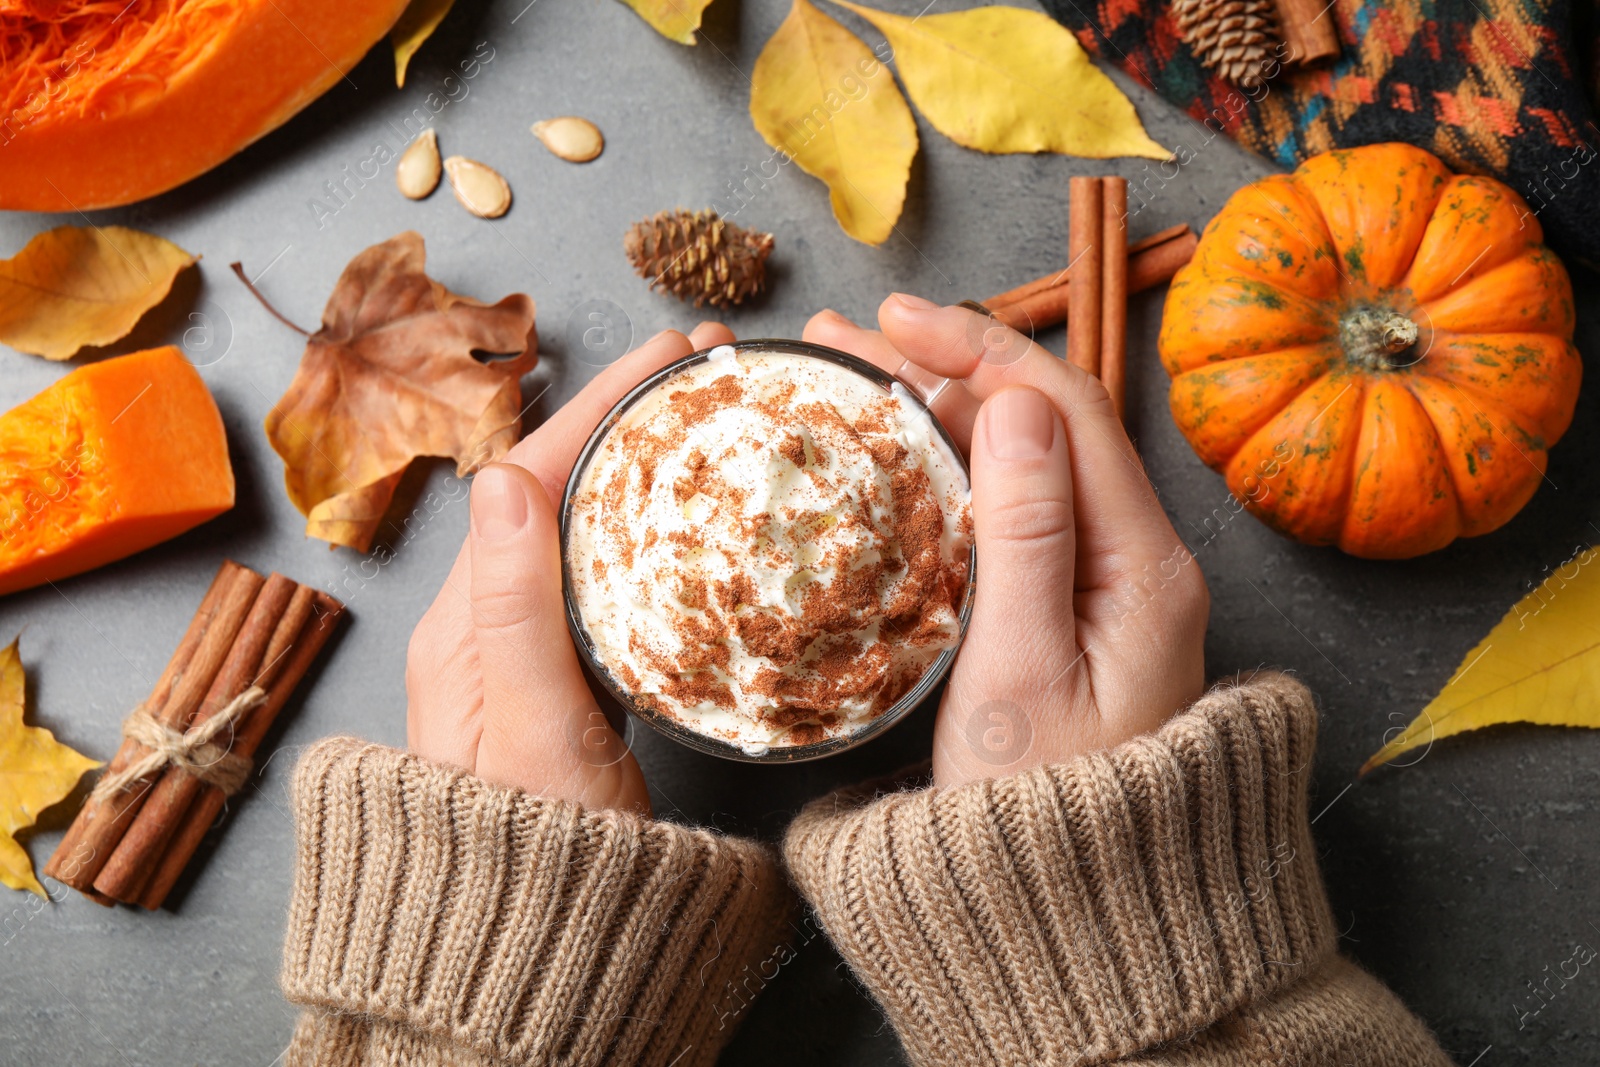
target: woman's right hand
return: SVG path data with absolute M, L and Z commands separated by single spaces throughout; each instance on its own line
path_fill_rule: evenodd
M 700 348 L 733 342 L 733 334 L 720 324 L 704 323 L 688 336 L 667 330 L 608 367 L 500 462 L 486 467 L 472 480 L 469 535 L 440 592 L 413 632 L 407 656 L 408 736 L 411 750 L 433 761 L 458 766 L 486 780 L 552 798 L 571 800 L 592 810 L 615 808 L 649 814 L 649 795 L 638 762 L 608 723 L 588 684 L 567 627 L 556 506 L 577 456 L 597 423 L 634 385 L 665 365 Z
M 1209 604 L 1205 580 L 1159 504 L 1136 453 L 1098 380 L 1014 332 L 967 310 L 896 293 L 879 307 L 880 332 L 861 329 L 831 311 L 812 317 L 803 339 L 851 352 L 901 377 L 926 396 L 941 377 L 952 379 L 937 395 L 933 409 L 969 456 L 978 562 L 973 616 L 943 699 L 934 733 L 934 782 L 942 787 L 1060 762 L 1152 731 L 1200 696 L 1205 685 L 1203 648 Z

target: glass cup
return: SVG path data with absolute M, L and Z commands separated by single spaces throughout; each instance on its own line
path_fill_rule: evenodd
M 782 339 L 756 339 L 693 353 L 664 367 L 633 388 L 602 418 L 578 457 L 566 485 L 560 508 L 560 533 L 564 594 L 569 628 L 583 658 L 603 686 L 631 714 L 660 733 L 688 747 L 721 758 L 754 763 L 791 763 L 818 759 L 851 749 L 885 732 L 918 706 L 947 675 L 967 629 L 974 601 L 976 546 L 969 551 L 968 576 L 958 615 L 959 627 L 956 643 L 939 654 L 911 689 L 890 707 L 849 734 L 798 745 L 772 746 L 761 752 L 750 752 L 731 742 L 698 731 L 636 700 L 634 693 L 615 676 L 602 659 L 582 617 L 571 579 L 568 545 L 576 498 L 590 465 L 609 433 L 634 405 L 687 370 L 708 361 L 716 350 L 731 346 L 736 353 L 766 353 L 808 357 L 832 363 L 862 377 L 927 418 L 970 486 L 970 471 L 948 432 L 912 389 L 870 363 L 846 353 L 818 345 Z

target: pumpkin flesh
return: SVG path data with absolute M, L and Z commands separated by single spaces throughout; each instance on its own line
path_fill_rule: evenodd
M 166 191 L 214 167 L 286 121 L 344 76 L 389 29 L 406 5 L 405 0 L 353 0 L 343 3 L 283 0 L 0 0 L 0 157 L 6 160 L 6 179 L 0 183 L 0 209 L 46 211 L 86 210 L 126 204 Z
M 0 595 L 67 577 L 121 558 L 168 539 L 232 507 L 234 482 L 220 413 L 200 376 L 177 349 L 169 346 L 85 365 L 0 417 Z
M 1169 401 L 1176 421 L 1202 460 L 1224 475 L 1233 494 L 1257 516 L 1290 537 L 1371 558 L 1408 558 L 1500 527 L 1529 500 L 1543 476 L 1547 451 L 1571 423 L 1580 377 L 1570 282 L 1560 261 L 1543 244 L 1538 221 L 1514 192 L 1489 178 L 1452 175 L 1428 153 L 1407 145 L 1379 145 L 1315 156 L 1291 175 L 1274 176 L 1240 190 L 1208 226 L 1193 261 L 1178 274 L 1169 293 L 1160 340 L 1161 357 L 1173 380 Z

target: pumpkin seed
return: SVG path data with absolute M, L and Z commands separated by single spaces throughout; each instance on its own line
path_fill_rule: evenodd
M 445 160 L 443 165 L 457 200 L 472 213 L 482 218 L 497 218 L 505 214 L 511 204 L 511 191 L 505 179 L 492 168 L 480 162 L 460 156 L 452 156 Z
M 402 154 L 396 169 L 396 184 L 403 195 L 414 200 L 425 198 L 437 187 L 441 174 L 441 164 L 436 133 L 432 127 L 424 130 Z
M 599 156 L 604 149 L 604 139 L 600 130 L 591 121 L 578 117 L 568 116 L 535 122 L 531 128 L 533 134 L 557 157 L 573 162 L 588 162 Z

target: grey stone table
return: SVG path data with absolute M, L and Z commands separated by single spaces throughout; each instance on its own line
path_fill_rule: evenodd
M 356 251 L 410 227 L 426 236 L 430 273 L 457 291 L 488 299 L 523 290 L 537 299 L 544 360 L 525 385 L 536 424 L 594 374 L 566 324 L 588 300 L 623 308 L 637 340 L 698 316 L 634 278 L 620 250 L 625 226 L 661 208 L 733 205 L 729 190 L 770 155 L 746 115 L 751 65 L 788 7 L 782 0 L 716 0 L 698 48 L 665 42 L 615 0 L 460 4 L 397 93 L 383 48 L 301 116 L 204 178 L 147 203 L 93 216 L 158 232 L 205 256 L 201 269 L 118 350 L 181 341 L 214 393 L 226 420 L 240 494 L 233 511 L 179 539 L 69 582 L 0 599 L 0 640 L 21 631 L 33 718 L 82 751 L 108 755 L 122 714 L 148 690 L 222 557 L 341 591 L 353 617 L 270 743 L 273 754 L 163 912 L 101 909 L 52 884 L 59 901 L 39 910 L 18 893 L 0 893 L 0 1063 L 271 1064 L 283 1048 L 294 1018 L 274 987 L 292 852 L 283 788 L 297 749 L 335 731 L 402 745 L 406 637 L 439 586 L 467 526 L 463 489 L 445 464 L 426 465 L 405 489 L 419 507 L 382 562 L 307 540 L 260 422 L 294 375 L 302 344 L 253 300 L 226 269 L 238 259 L 285 314 L 312 325 L 341 268 Z M 1416 765 L 1354 781 L 1359 763 L 1439 689 L 1465 654 L 1520 595 L 1595 537 L 1600 518 L 1600 410 L 1592 377 L 1537 497 L 1507 529 L 1407 564 L 1369 563 L 1283 541 L 1247 516 L 1226 520 L 1226 487 L 1192 455 L 1172 424 L 1154 351 L 1162 295 L 1132 301 L 1130 424 L 1170 517 L 1195 549 L 1214 595 L 1207 659 L 1216 676 L 1267 663 L 1295 668 L 1319 695 L 1325 715 L 1314 777 L 1318 840 L 1346 950 L 1388 982 L 1431 1024 L 1459 1063 L 1490 1067 L 1527 1062 L 1600 1064 L 1600 973 L 1582 972 L 1535 1016 L 1529 986 L 1554 973 L 1578 941 L 1599 946 L 1600 733 L 1506 727 L 1441 743 Z M 850 241 L 831 220 L 823 187 L 788 167 L 739 217 L 777 235 L 771 294 L 727 318 L 740 335 L 796 336 L 809 313 L 828 305 L 862 322 L 896 288 L 951 301 L 1005 289 L 1063 262 L 1068 177 L 1079 172 L 1147 176 L 1142 162 L 974 154 L 921 126 L 923 140 L 899 232 L 878 250 Z M 717 763 L 649 735 L 636 740 L 660 812 L 695 823 L 774 836 L 801 803 L 835 785 L 905 764 L 928 746 L 928 710 L 871 745 L 822 764 L 770 769 Z M 753 1008 L 723 1063 L 899 1063 L 892 1032 L 821 938 L 805 945 Z M 415 205 L 396 195 L 390 166 L 363 187 L 348 179 L 379 146 L 399 147 L 406 118 L 432 94 L 442 147 L 498 166 L 516 189 L 513 211 L 497 223 L 469 218 L 445 191 Z M 1203 225 L 1233 189 L 1270 168 L 1197 125 L 1120 77 L 1156 139 L 1199 151 L 1133 221 L 1135 236 L 1181 221 Z M 608 135 L 606 154 L 584 168 L 556 161 L 526 131 L 532 120 L 571 113 L 592 117 Z M 20 401 L 59 377 L 64 367 L 0 352 L 0 407 Z M 37 231 L 72 218 L 0 216 L 0 254 L 10 255 Z M 1598 342 L 1593 284 L 1580 278 L 1580 347 Z M 28 843 L 41 865 L 59 836 L 60 819 Z M 475 55 L 474 78 L 445 80 Z M 920 10 L 922 0 L 885 0 L 896 11 Z

